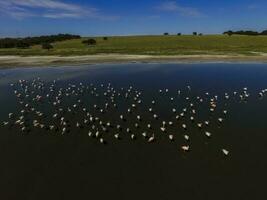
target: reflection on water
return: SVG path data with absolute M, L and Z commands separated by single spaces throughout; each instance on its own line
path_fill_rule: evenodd
M 0 84 L 1 156 L 4 164 L 0 167 L 3 174 L 1 184 L 6 182 L 4 195 L 10 199 L 23 196 L 28 199 L 46 199 L 52 196 L 57 198 L 94 197 L 109 197 L 113 195 L 128 199 L 135 199 L 140 195 L 145 198 L 164 199 L 168 198 L 231 199 L 250 199 L 255 196 L 262 197 L 264 193 L 264 186 L 261 182 L 266 175 L 265 168 L 267 163 L 264 156 L 267 151 L 266 147 L 267 85 L 267 66 L 263 64 L 195 64 L 189 65 L 131 64 L 127 65 L 105 65 L 52 68 L 6 69 L 0 71 Z M 51 190 L 49 194 L 41 195 L 45 190 Z

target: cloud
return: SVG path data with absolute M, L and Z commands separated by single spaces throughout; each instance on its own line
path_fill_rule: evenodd
M 74 13 L 45 13 L 47 14 L 43 14 L 42 17 L 55 19 L 64 18 L 80 18 L 81 16 L 80 14 Z
M 198 11 L 198 9 L 191 7 L 187 7 L 179 5 L 176 1 L 165 1 L 160 5 L 156 7 L 156 9 L 161 11 L 168 12 L 175 12 L 180 14 L 180 15 L 192 17 L 196 17 L 203 16 L 203 14 Z
M 109 19 L 115 19 L 115 16 L 107 16 L 101 13 L 98 9 L 91 7 L 87 6 L 83 7 L 81 5 L 70 3 L 66 3 L 62 1 L 56 0 L 0 0 L 0 14 L 9 16 L 17 19 L 21 19 L 29 17 L 39 17 L 56 19 L 63 18 L 83 18 L 88 17 L 86 18 Z

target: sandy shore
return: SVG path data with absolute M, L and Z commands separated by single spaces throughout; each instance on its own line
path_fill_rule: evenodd
M 20 67 L 49 66 L 72 65 L 90 64 L 113 63 L 133 63 L 137 62 L 164 63 L 187 63 L 210 62 L 258 62 L 267 63 L 267 55 L 248 56 L 240 55 L 188 55 L 166 56 L 140 55 L 132 55 L 110 54 L 102 54 L 100 55 L 72 56 L 68 56 L 64 57 L 60 56 L 29 56 L 25 57 L 19 56 L 0 56 L 0 67 L 3 68 Z

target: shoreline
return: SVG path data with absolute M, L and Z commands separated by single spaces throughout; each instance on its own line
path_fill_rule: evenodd
M 226 63 L 224 62 L 233 63 L 267 63 L 267 55 L 248 56 L 242 55 L 177 55 L 171 56 L 139 55 L 111 54 L 99 54 L 97 55 L 73 56 L 8 56 L 0 56 L 0 69 L 7 68 L 32 67 L 54 66 L 75 65 L 80 65 L 107 64 L 113 64 L 136 63 L 175 63 L 179 64 L 194 63 Z

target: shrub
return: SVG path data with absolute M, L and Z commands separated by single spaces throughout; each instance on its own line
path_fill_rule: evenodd
M 81 42 L 84 44 L 86 44 L 90 46 L 92 45 L 96 45 L 97 41 L 96 43 L 96 40 L 91 38 L 92 39 L 85 40 Z
M 26 49 L 24 48 L 29 48 L 30 46 L 30 44 L 26 42 L 22 41 L 21 41 L 17 42 L 17 43 L 16 47 L 19 48 Z
M 47 49 L 48 51 L 54 47 L 49 43 L 43 43 L 42 46 L 43 49 Z
M 79 39 L 80 37 L 79 35 L 63 34 L 60 34 L 56 35 L 43 36 L 35 37 L 17 38 L 6 38 L 0 39 L 0 48 L 17 48 L 15 47 L 22 48 L 28 48 L 28 46 L 44 44 L 45 43 L 53 43 L 59 41 L 69 40 L 72 39 Z

